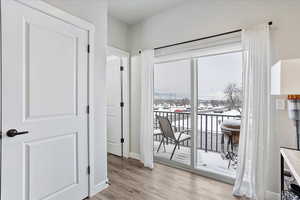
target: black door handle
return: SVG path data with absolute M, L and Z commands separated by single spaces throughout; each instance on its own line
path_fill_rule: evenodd
M 11 129 L 7 131 L 7 136 L 10 137 L 14 137 L 18 135 L 27 134 L 28 134 L 28 131 L 19 132 L 15 129 Z

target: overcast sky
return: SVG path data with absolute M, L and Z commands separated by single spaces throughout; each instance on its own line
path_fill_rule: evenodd
M 201 98 L 210 98 L 214 97 L 219 99 L 224 96 L 223 92 L 225 87 L 230 83 L 236 83 L 241 86 L 242 78 L 242 55 L 239 51 L 238 53 L 233 53 L 214 56 L 204 57 L 198 59 L 198 96 Z M 154 68 L 154 88 L 155 92 L 164 93 L 176 93 L 177 96 L 190 96 L 190 64 L 189 60 L 184 60 L 175 62 L 160 64 L 156 64 Z

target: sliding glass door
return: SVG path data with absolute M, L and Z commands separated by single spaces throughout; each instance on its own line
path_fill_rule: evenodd
M 208 56 L 190 57 L 185 59 L 166 61 L 155 64 L 154 70 L 154 155 L 156 160 L 166 162 L 175 166 L 186 167 L 197 172 L 226 181 L 231 182 L 235 177 L 236 164 L 241 114 L 242 96 L 242 52 L 229 52 L 227 53 L 217 54 Z M 166 134 L 168 130 L 163 123 L 162 119 L 167 119 L 172 127 L 173 138 Z
M 198 92 L 197 105 L 197 152 L 197 163 L 195 167 L 198 169 L 204 169 L 224 176 L 235 177 L 236 163 L 236 148 L 232 150 L 231 145 L 236 147 L 239 145 L 232 142 L 239 142 L 237 141 L 229 141 L 231 132 L 225 132 L 222 128 L 225 123 L 239 124 L 241 116 L 242 94 L 242 56 L 241 52 L 237 52 L 233 53 L 230 53 L 218 55 L 203 57 L 197 59 L 197 72 L 198 79 L 197 88 Z M 237 138 L 239 133 L 235 133 Z
M 154 141 L 154 156 L 158 159 L 162 159 L 189 166 L 191 163 L 191 136 L 190 132 L 191 126 L 191 119 L 190 115 L 191 111 L 191 89 L 190 85 L 191 81 L 191 71 L 190 60 L 181 60 L 179 61 L 174 61 L 161 63 L 154 65 Z M 168 122 L 172 128 L 168 130 Z M 164 118 L 167 123 L 163 123 Z M 167 135 L 162 133 L 167 131 Z

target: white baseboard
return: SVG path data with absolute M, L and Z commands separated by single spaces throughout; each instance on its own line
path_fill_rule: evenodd
M 272 191 L 266 191 L 265 196 L 266 194 L 266 200 L 280 200 L 280 193 L 270 192 Z
M 91 197 L 104 190 L 107 188 L 108 188 L 109 185 L 106 183 L 108 183 L 108 179 L 105 179 L 107 180 L 101 182 L 93 187 L 92 191 L 90 193 L 89 197 Z
M 132 159 L 140 160 L 140 155 L 138 153 L 130 152 L 129 154 L 129 158 L 134 158 Z

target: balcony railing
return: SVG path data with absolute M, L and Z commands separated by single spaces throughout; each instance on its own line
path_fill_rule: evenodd
M 221 126 L 222 122 L 226 119 L 240 119 L 241 116 L 232 115 L 218 114 L 198 113 L 197 122 L 198 122 L 197 131 L 197 140 L 196 145 L 197 149 L 205 150 L 206 151 L 221 152 L 221 141 L 222 135 Z M 162 116 L 167 117 L 170 121 L 172 125 L 177 131 L 181 131 L 187 129 L 191 129 L 191 112 L 178 112 L 158 111 L 154 111 L 154 129 L 159 129 L 159 124 L 158 120 L 155 116 Z M 179 145 L 187 147 L 191 147 L 191 141 L 186 141 Z M 154 141 L 161 141 L 162 136 L 158 135 L 154 136 Z M 227 144 L 225 144 L 225 149 L 227 148 Z M 173 141 L 166 141 L 171 143 Z

